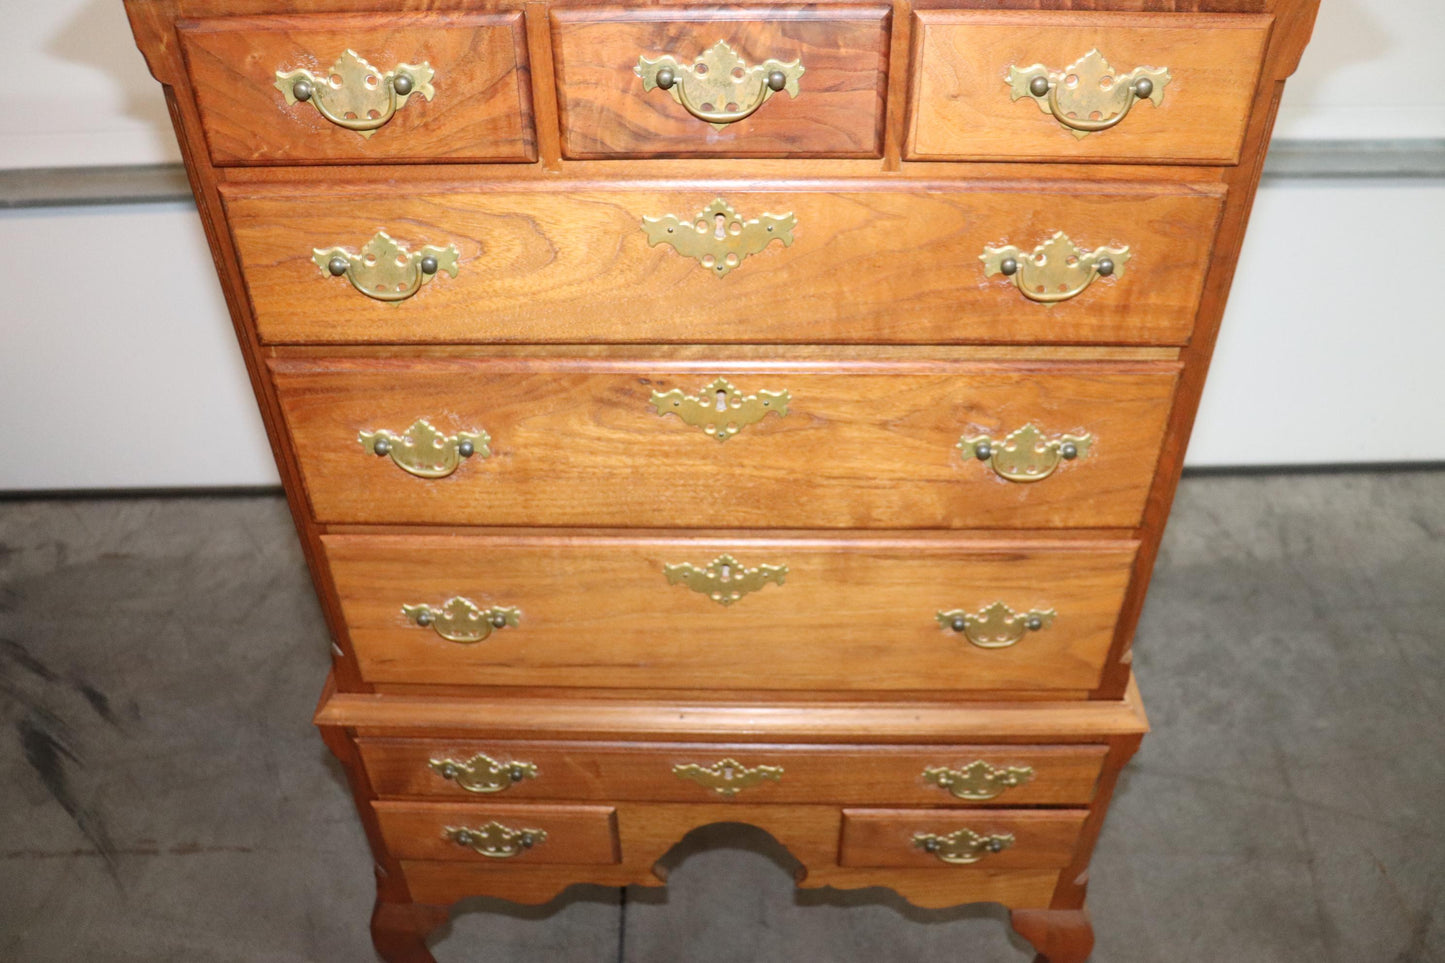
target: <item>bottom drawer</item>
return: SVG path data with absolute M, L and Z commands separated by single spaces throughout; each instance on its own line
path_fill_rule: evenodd
M 953 868 L 972 866 L 989 870 L 1060 869 L 1071 861 L 1088 810 L 1056 810 L 1044 811 L 976 809 L 964 811 L 952 810 L 844 809 L 839 864 L 846 867 Z
M 447 803 L 403 803 L 380 801 L 373 803 L 383 837 L 390 852 L 399 859 L 487 861 L 510 864 L 539 863 L 582 865 L 613 864 L 620 861 L 615 811 L 611 806 L 555 805 L 463 805 Z

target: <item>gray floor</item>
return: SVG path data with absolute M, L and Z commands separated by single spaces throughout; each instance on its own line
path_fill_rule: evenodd
M 370 865 L 341 775 L 307 722 L 326 666 L 324 633 L 285 510 L 277 497 L 0 501 L 0 959 L 11 961 L 369 961 Z M 1136 662 L 1155 730 L 1125 777 L 1094 862 L 1091 900 L 1100 939 L 1093 960 L 1111 963 L 1445 961 L 1445 472 L 1193 478 L 1184 483 L 1139 638 Z M 883 891 L 795 893 L 787 854 L 755 830 L 710 826 L 678 847 L 667 891 L 578 889 L 540 910 L 478 900 L 437 939 L 437 959 L 612 963 L 1028 960 L 993 906 L 919 912 Z

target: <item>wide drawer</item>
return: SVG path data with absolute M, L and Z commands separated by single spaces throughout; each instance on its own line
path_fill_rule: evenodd
M 1153 477 L 1178 372 L 1177 363 L 759 362 L 421 358 L 270 361 L 286 424 L 315 515 L 320 522 L 707 528 L 927 528 L 1132 527 L 1138 524 Z M 1024 452 L 1037 452 L 1034 481 L 1010 481 Z M 469 459 L 454 457 L 464 442 L 476 451 Z M 443 477 L 417 477 L 405 465 Z M 421 462 L 413 454 L 438 443 Z
M 778 5 L 759 7 L 554 8 L 552 30 L 564 155 L 574 159 L 618 156 L 756 156 L 881 157 L 891 9 L 885 5 Z M 769 87 L 769 75 L 782 82 Z
M 849 809 L 844 811 L 839 861 L 841 866 L 929 868 L 958 871 L 1062 868 L 1072 861 L 1087 810 L 994 810 L 978 809 L 963 811 L 890 809 L 886 810 Z
M 1085 690 L 1098 686 L 1138 547 L 1132 542 L 992 542 L 935 537 L 745 538 L 567 535 L 549 536 L 323 536 L 323 544 L 362 675 L 369 682 L 723 690 Z
M 927 10 L 916 13 L 910 120 L 904 155 L 913 159 L 1143 162 L 1237 164 L 1272 20 L 1266 15 L 1218 15 L 1000 12 Z
M 1105 746 L 874 746 L 869 748 L 754 744 L 622 744 L 571 742 L 520 742 L 430 739 L 360 738 L 357 743 L 373 789 L 382 797 L 435 796 L 474 798 L 503 793 L 508 800 L 548 799 L 704 802 L 739 800 L 751 802 L 931 805 L 983 805 L 996 801 L 1011 805 L 1086 805 L 1091 801 L 1106 752 Z
M 234 17 L 182 22 L 180 36 L 213 163 L 217 165 L 531 161 L 536 154 L 522 13 L 516 12 Z M 297 81 L 311 85 L 309 96 L 297 101 Z
M 528 863 L 585 865 L 618 863 L 619 859 L 615 810 L 608 806 L 473 804 L 374 801 L 373 805 L 389 854 L 400 859 L 435 860 L 460 860 L 501 865 Z
M 1158 183 L 1095 185 L 1072 182 L 885 185 L 854 182 L 761 190 L 724 185 L 708 190 L 559 184 L 544 192 L 469 185 L 402 192 L 360 187 L 327 193 L 295 187 L 222 186 L 261 340 L 279 343 L 355 342 L 1018 343 L 1183 344 L 1190 339 L 1224 194 L 1219 186 Z M 376 282 L 365 269 L 333 278 L 321 253 L 340 248 L 357 256 L 383 231 L 415 259 L 425 245 L 456 252 L 455 270 L 424 278 L 418 268 L 386 273 L 387 288 L 417 283 L 414 296 L 384 302 L 361 292 Z M 1098 258 L 1114 261 L 1112 274 L 1099 274 Z M 1018 271 L 1004 275 L 1002 262 L 1011 256 Z

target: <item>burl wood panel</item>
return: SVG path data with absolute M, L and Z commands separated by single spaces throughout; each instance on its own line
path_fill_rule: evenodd
M 850 809 L 844 811 L 839 863 L 848 867 L 908 867 L 963 873 L 985 868 L 995 870 L 1061 868 L 1071 860 L 1088 810 L 1027 811 L 1002 809 L 958 811 L 889 809 L 885 810 Z M 1013 845 L 999 853 L 988 853 L 975 864 L 959 865 L 945 862 L 913 844 L 914 833 L 950 834 L 964 828 L 981 835 L 1012 834 L 1015 838 Z
M 522 13 L 458 13 L 233 17 L 183 23 L 180 35 L 212 159 L 216 165 L 530 161 L 536 158 Z M 277 72 L 303 68 L 323 74 L 350 48 L 383 73 L 402 63 L 429 63 L 434 70 L 435 96 L 429 102 L 415 92 L 391 120 L 369 137 L 328 122 L 309 102 L 289 106 L 275 85 Z
M 369 681 L 632 688 L 907 690 L 1027 689 L 1088 689 L 1097 685 L 1137 548 L 1132 542 L 1035 545 L 971 541 L 764 538 L 724 539 L 634 536 L 519 537 L 327 536 L 322 538 L 363 676 Z M 494 605 L 520 607 L 521 625 L 494 632 L 480 644 L 456 644 L 412 623 L 401 611 L 402 604 L 441 604 L 461 595 L 483 608 Z M 742 566 L 787 565 L 784 585 L 769 584 L 727 606 L 665 578 L 664 565 L 688 562 L 701 568 L 727 553 Z M 938 611 L 978 611 L 1000 600 L 1018 611 L 1055 609 L 1055 621 L 1007 648 L 983 649 L 936 621 Z
M 975 363 L 960 362 L 748 363 L 571 359 L 272 359 L 273 378 L 315 515 L 321 522 L 699 528 L 1129 528 L 1139 523 L 1178 372 L 1176 363 Z M 955 447 L 963 434 L 1003 436 L 1029 423 L 1049 434 L 1089 432 L 1094 442 L 1086 457 L 1062 464 L 1050 477 L 1033 483 L 1011 483 Z M 416 478 L 357 443 L 364 430 L 404 431 L 421 417 L 443 432 L 484 429 L 491 435 L 491 457 L 472 457 L 445 479 Z M 651 396 L 677 389 L 696 397 L 721 376 L 744 394 L 789 390 L 788 415 L 769 414 L 725 442 L 654 407 Z
M 1273 17 L 1265 15 L 1141 15 L 1094 13 L 1057 13 L 1044 18 L 1029 13 L 922 10 L 915 13 L 914 68 L 905 156 L 912 159 L 1004 160 L 1237 164 Z M 1079 139 L 1027 96 L 1015 102 L 1007 82 L 1010 66 L 1024 68 L 1037 64 L 1061 71 L 1096 48 L 1116 71 L 1126 72 L 1140 66 L 1167 67 L 1172 75 L 1159 106 L 1139 102 L 1117 126 Z
M 882 149 L 891 8 L 883 5 L 777 5 L 744 7 L 557 8 L 551 14 L 563 156 L 570 158 L 697 156 L 879 157 Z M 798 97 L 776 92 L 751 116 L 718 129 L 692 115 L 664 89 L 645 90 L 634 68 L 643 56 L 653 61 L 666 54 L 688 66 L 721 39 L 750 66 L 772 59 L 803 64 Z
M 399 195 L 360 188 L 336 193 L 229 185 L 226 203 L 262 340 L 273 342 L 692 342 L 1098 343 L 1181 344 L 1189 339 L 1223 197 L 1220 189 L 1211 185 L 990 182 L 889 186 L 854 183 L 811 189 L 783 184 L 768 190 L 724 184 L 704 190 L 652 189 L 558 184 L 558 190 L 523 191 L 467 185 L 451 190 Z M 1081 246 L 1128 245 L 1133 252 L 1123 276 L 1097 280 L 1071 301 L 1049 306 L 1026 300 L 1009 277 L 984 275 L 983 248 L 1011 243 L 1029 251 L 1062 230 Z M 641 222 L 668 213 L 690 218 L 720 196 L 745 218 L 792 212 L 798 221 L 790 248 L 776 241 L 722 278 L 665 244 L 651 247 Z M 455 244 L 461 255 L 458 277 L 438 276 L 405 303 L 381 303 L 361 295 L 343 278 L 326 277 L 311 260 L 313 249 L 343 245 L 357 249 L 380 229 L 410 246 Z
M 927 805 L 1044 805 L 1087 804 L 1092 798 L 1107 749 L 1103 745 L 1059 747 L 1019 746 L 871 746 L 867 748 L 758 744 L 745 746 L 727 743 L 661 744 L 570 743 L 424 739 L 362 739 L 357 744 L 375 792 L 382 797 L 450 797 L 456 799 L 618 800 L 696 802 L 762 802 Z M 1022 785 L 1006 788 L 990 802 L 963 800 L 923 778 L 923 770 L 934 767 L 962 768 L 979 760 L 999 769 L 1028 766 L 1035 775 Z M 537 766 L 537 776 L 512 784 L 493 795 L 474 794 L 435 772 L 428 763 L 435 759 L 466 761 L 481 753 L 504 765 L 524 761 Z M 784 770 L 779 780 L 765 780 L 730 797 L 676 775 L 673 766 L 692 764 L 709 766 L 729 757 L 745 766 L 778 765 Z
M 456 860 L 502 866 L 534 864 L 559 864 L 580 865 L 617 863 L 619 858 L 614 808 L 607 806 L 561 805 L 516 805 L 487 801 L 473 804 L 377 801 L 372 804 L 389 851 L 399 859 Z M 445 830 L 450 827 L 478 829 L 493 821 L 513 830 L 531 829 L 544 831 L 547 837 L 511 857 L 485 856 L 446 837 Z

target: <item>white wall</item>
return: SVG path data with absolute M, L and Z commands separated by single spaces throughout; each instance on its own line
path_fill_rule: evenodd
M 276 478 L 194 211 L 184 204 L 131 207 L 0 212 L 0 390 L 0 427 L 25 455 L 0 460 L 0 490 L 274 484 Z M 1445 356 L 1445 312 L 1434 292 L 1435 225 L 1445 223 L 1445 183 L 1275 181 L 1262 190 L 1189 459 L 1194 466 L 1445 460 L 1445 393 L 1439 359 Z M 45 80 L 0 85 L 0 168 L 163 162 L 177 158 L 161 94 L 133 46 L 119 0 L 0 0 L 9 58 L 7 76 Z M 1277 136 L 1297 138 L 1445 138 L 1445 85 L 1427 80 L 1445 45 L 1445 4 L 1437 0 L 1325 0 L 1316 37 L 1287 93 Z M 61 257 L 78 239 L 85 238 L 85 254 Z

